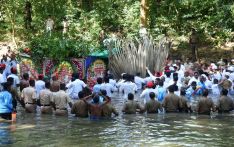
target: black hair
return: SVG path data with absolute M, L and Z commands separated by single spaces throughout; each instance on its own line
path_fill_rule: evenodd
M 2 83 L 3 89 L 4 90 L 5 90 L 9 91 L 11 86 L 11 83 L 9 82 L 4 82 L 6 83 Z
M 158 84 L 159 86 L 163 86 L 164 84 L 164 83 L 161 79 Z
M 102 84 L 102 78 L 100 77 L 97 78 L 97 83 L 100 84 Z
M 29 76 L 29 74 L 28 73 L 24 73 L 23 75 L 23 79 L 28 80 Z
M 207 97 L 209 93 L 208 89 L 204 89 L 203 92 L 202 96 L 203 95 L 205 97 Z
M 65 83 L 61 83 L 60 86 L 60 90 L 65 90 L 66 88 L 66 87 Z
M 154 92 L 150 92 L 149 95 L 151 99 L 154 99 L 155 97 L 155 93 Z
M 14 78 L 12 77 L 8 77 L 7 79 L 7 83 L 8 81 L 12 86 L 14 82 Z
M 99 103 L 99 95 L 95 95 L 93 99 L 93 101 L 95 104 Z
M 29 85 L 33 87 L 35 86 L 35 80 L 31 80 L 33 79 L 29 80 Z
M 134 99 L 134 95 L 131 93 L 129 93 L 128 96 L 128 100 L 133 100 Z
M 109 78 L 107 77 L 104 79 L 105 83 L 109 83 Z
M 78 93 L 78 96 L 81 100 L 84 96 L 84 93 L 85 92 L 81 91 Z
M 50 82 L 46 82 L 45 85 L 45 86 L 48 90 L 50 87 Z
M 187 95 L 186 94 L 186 92 L 185 88 L 182 88 L 180 91 L 180 95 L 183 96 Z
M 107 91 L 105 90 L 101 90 L 101 94 L 105 96 L 107 95 Z
M 228 90 L 226 89 L 222 89 L 221 93 L 222 91 L 222 95 L 227 96 L 228 92 Z
M 165 72 L 166 77 L 168 77 L 169 78 L 171 74 L 171 72 Z
M 174 89 L 174 85 L 172 85 L 168 87 L 169 92 L 172 92 L 170 93 L 174 92 L 175 88 Z
M 218 84 L 218 79 L 214 79 L 213 82 L 214 84 Z

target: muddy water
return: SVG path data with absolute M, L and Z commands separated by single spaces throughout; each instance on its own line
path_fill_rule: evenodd
M 195 146 L 201 147 L 214 146 L 234 146 L 234 114 L 221 115 L 215 114 L 211 116 L 199 116 L 195 114 L 153 114 L 149 115 L 145 114 L 129 115 L 121 115 L 110 120 L 92 121 L 88 119 L 84 119 L 76 118 L 70 115 L 67 117 L 58 117 L 49 115 L 31 114 L 25 114 L 21 107 L 19 108 L 17 116 L 17 121 L 15 124 L 7 123 L 0 123 L 0 146 L 26 147 L 27 146 L 47 146 L 52 147 L 57 146 L 61 147 L 66 146 L 68 147 L 73 146 L 88 146 L 92 147 L 101 146 L 99 147 L 108 146 L 127 146 L 131 147 L 138 146 Z M 113 102 L 118 110 L 120 112 L 124 101 L 119 98 L 113 98 Z

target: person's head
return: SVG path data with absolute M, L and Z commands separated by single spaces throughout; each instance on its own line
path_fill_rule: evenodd
M 221 94 L 225 96 L 227 96 L 228 92 L 228 90 L 226 89 L 222 89 Z
M 61 83 L 60 86 L 60 90 L 64 90 L 65 92 L 66 89 L 66 87 L 65 83 Z
M 97 78 L 97 83 L 100 84 L 102 84 L 102 78 L 100 77 Z
M 45 88 L 50 89 L 50 82 L 46 82 L 45 84 Z
M 171 72 L 165 72 L 166 77 L 169 78 L 171 74 Z
M 138 72 L 137 71 L 136 76 L 140 77 L 140 73 Z
M 17 69 L 14 67 L 11 68 L 11 73 L 13 74 L 17 74 Z
M 32 87 L 36 86 L 35 85 L 35 80 L 31 79 L 29 81 L 29 85 Z
M 95 104 L 99 103 L 99 95 L 95 95 L 93 99 L 93 101 Z
M 160 87 L 163 87 L 164 83 L 164 81 L 160 80 L 158 84 Z
M 109 83 L 109 78 L 107 77 L 104 79 L 105 83 Z
M 81 90 L 78 94 L 79 99 L 85 98 L 84 97 L 84 92 L 82 91 Z
M 11 83 L 7 82 L 3 83 L 2 82 L 3 90 L 8 91 L 10 91 L 11 85 Z
M 174 89 L 174 85 L 172 85 L 168 87 L 168 91 L 171 93 L 174 93 L 175 87 Z
M 107 95 L 107 91 L 105 90 L 101 90 L 101 94 L 105 96 Z
M 180 93 L 181 96 L 185 96 L 186 94 L 186 90 L 183 88 L 181 88 Z
M 0 64 L 0 73 L 4 73 L 3 72 L 5 68 L 5 64 Z
M 11 84 L 12 86 L 14 82 L 14 78 L 12 77 L 8 77 L 7 80 L 7 82 Z
M 43 74 L 39 74 L 38 76 L 38 80 L 43 80 L 44 79 L 44 75 Z
M 173 81 L 176 82 L 178 81 L 178 76 L 174 76 L 176 77 L 173 77 Z
M 194 72 L 194 76 L 197 80 L 199 77 L 199 73 L 198 72 Z
M 50 15 L 48 15 L 48 18 L 52 18 L 52 16 Z
M 152 81 L 148 81 L 150 82 L 147 82 L 147 88 L 153 88 L 154 84 Z
M 56 75 L 54 75 L 53 77 L 52 75 L 52 80 L 55 81 L 57 81 L 58 80 Z
M 129 93 L 128 96 L 128 100 L 133 100 L 134 99 L 134 95 L 131 93 Z
M 72 75 L 72 79 L 75 80 L 79 78 L 79 74 L 77 73 L 73 73 Z
M 196 80 L 195 82 L 194 80 L 191 84 L 192 89 L 194 89 L 195 90 L 197 86 Z
M 149 96 L 150 96 L 151 99 L 155 99 L 155 93 L 154 92 L 150 92 Z
M 165 82 L 163 81 L 165 81 L 165 77 L 163 75 L 161 78 L 161 81 Z
M 207 97 L 209 93 L 208 89 L 204 89 L 202 95 L 205 97 Z
M 218 79 L 214 79 L 213 82 L 214 84 L 218 84 Z
M 200 82 L 205 82 L 206 81 L 206 77 L 203 75 L 204 76 L 200 76 Z
M 23 75 L 23 79 L 26 80 L 30 79 L 29 78 L 29 74 L 28 73 L 24 73 Z
M 188 77 L 189 76 L 189 72 L 187 71 L 185 72 L 184 73 L 184 77 Z

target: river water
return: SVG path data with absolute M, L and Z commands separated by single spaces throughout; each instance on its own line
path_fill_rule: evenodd
M 39 146 L 52 147 L 61 147 L 65 146 L 69 147 L 76 146 L 95 147 L 112 146 L 123 147 L 162 146 L 168 147 L 193 146 L 203 147 L 212 146 L 234 146 L 234 114 L 219 115 L 215 113 L 210 116 L 205 116 L 193 114 L 154 114 L 146 115 L 148 114 L 125 115 L 121 114 L 117 117 L 110 120 L 91 121 L 87 118 L 83 119 L 74 117 L 70 115 L 67 117 L 59 117 L 51 115 L 27 114 L 20 107 L 17 116 L 17 122 L 13 124 L 9 123 L 0 122 L 0 146 L 25 147 L 35 147 Z M 112 102 L 120 113 L 123 104 L 123 100 L 119 98 L 113 98 Z

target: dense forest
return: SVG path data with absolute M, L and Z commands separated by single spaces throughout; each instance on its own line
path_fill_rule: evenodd
M 234 42 L 234 0 L 55 0 L 30 0 L 26 1 L 18 0 L 0 0 L 0 41 L 13 41 L 18 49 L 28 46 L 32 51 L 32 57 L 39 61 L 46 56 L 53 59 L 62 60 L 72 56 L 85 56 L 95 50 L 104 50 L 103 40 L 110 38 L 133 38 L 138 36 L 140 27 L 146 27 L 149 33 L 157 40 L 161 37 L 166 34 L 173 40 L 173 48 L 176 50 L 189 50 L 188 37 L 193 27 L 199 35 L 199 47 L 212 48 L 216 52 L 230 42 Z M 45 22 L 50 14 L 55 23 L 54 29 L 51 36 L 45 32 Z M 62 23 L 65 19 L 68 23 L 68 30 L 65 35 L 62 33 L 63 29 Z

